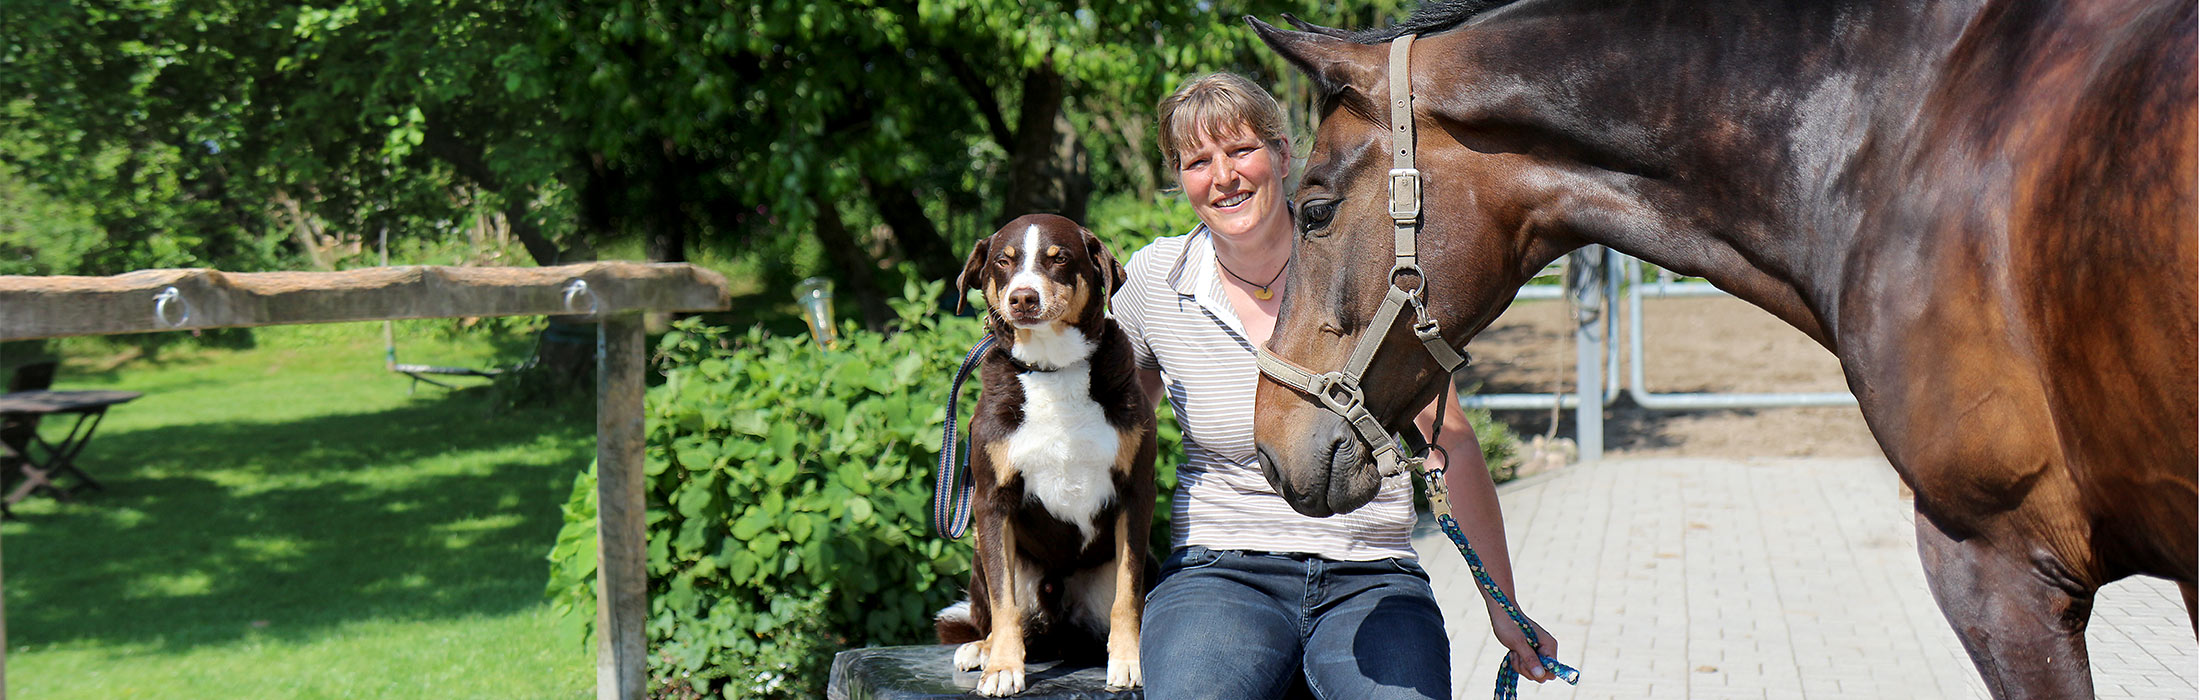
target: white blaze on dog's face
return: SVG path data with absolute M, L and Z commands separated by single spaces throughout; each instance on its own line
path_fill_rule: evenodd
M 1032 214 L 1015 220 L 975 246 L 958 283 L 963 288 L 980 288 L 995 322 L 989 326 L 1012 335 L 1010 353 L 1022 361 L 1049 367 L 1062 367 L 1086 359 L 1095 347 L 1088 332 L 1101 318 L 1106 297 L 1121 283 L 1121 267 L 1092 234 L 1064 217 Z

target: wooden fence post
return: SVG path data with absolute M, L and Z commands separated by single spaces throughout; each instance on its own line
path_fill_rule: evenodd
M 646 349 L 641 314 L 625 312 L 604 318 L 598 328 L 598 513 L 597 632 L 598 644 L 598 700 L 641 700 L 646 690 L 646 650 L 644 621 L 647 614 L 644 479 L 644 368 Z

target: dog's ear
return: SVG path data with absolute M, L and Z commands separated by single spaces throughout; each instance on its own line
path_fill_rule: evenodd
M 1089 256 L 1094 262 L 1095 268 L 1100 272 L 1107 295 L 1111 297 L 1126 281 L 1126 271 L 1109 249 L 1097 236 L 1090 231 L 1081 227 L 1079 229 Z
M 984 266 L 989 257 L 991 236 L 977 240 L 969 255 L 962 271 L 956 279 L 955 292 L 955 314 L 961 314 L 966 306 L 967 294 L 973 284 L 977 283 Z

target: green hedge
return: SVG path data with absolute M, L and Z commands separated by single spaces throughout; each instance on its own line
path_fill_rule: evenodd
M 806 336 L 773 336 L 754 330 L 738 336 L 688 320 L 660 340 L 655 361 L 665 380 L 646 399 L 650 671 L 653 697 L 805 698 L 822 696 L 832 652 L 849 647 L 930 642 L 932 612 L 962 597 L 970 560 L 970 540 L 948 542 L 930 534 L 929 501 L 951 375 L 981 331 L 974 319 L 936 316 L 931 310 L 942 285 L 910 285 L 894 305 L 901 332 L 878 334 L 845 326 L 839 348 L 822 351 Z M 594 619 L 594 468 L 576 479 L 556 546 L 548 592 L 560 610 Z M 1168 501 L 1182 453 L 1178 430 L 1164 403 L 1154 543 L 1163 548 L 1168 535 Z M 1513 440 L 1483 414 L 1477 422 L 1494 457 L 1509 453 Z M 965 407 L 976 394 L 976 381 L 965 387 Z

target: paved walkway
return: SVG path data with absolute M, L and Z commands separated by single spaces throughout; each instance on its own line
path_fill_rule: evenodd
M 1510 543 L 1529 614 L 1562 640 L 1561 658 L 1584 670 L 1580 687 L 1525 685 L 1522 698 L 1987 698 L 1984 687 L 1932 599 L 1916 553 L 1911 510 L 1891 469 L 1881 460 L 1747 460 L 1639 459 L 1576 466 L 1500 487 Z M 2200 656 L 2177 588 L 2159 579 L 2132 578 L 2102 590 L 2088 634 L 2097 693 L 2102 698 L 2195 698 Z M 1501 649 L 1491 638 L 1481 600 L 1462 560 L 1432 523 L 1425 521 L 1415 540 L 1452 628 L 1455 696 L 1488 699 Z

